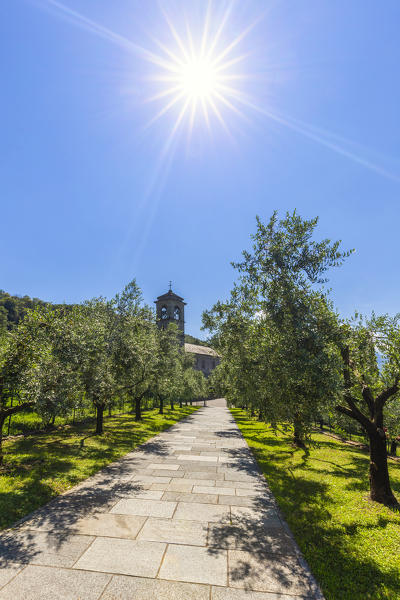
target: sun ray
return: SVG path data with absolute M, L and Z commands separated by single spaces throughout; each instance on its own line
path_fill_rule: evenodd
M 258 18 L 251 24 L 247 27 L 229 44 L 224 48 L 220 54 L 216 57 L 214 61 L 214 65 L 216 65 L 235 48 L 238 44 L 242 42 L 243 40 L 257 24 L 261 18 Z
M 177 32 L 172 22 L 166 13 L 166 12 L 162 10 L 163 15 L 176 42 L 182 53 L 182 54 L 187 61 L 191 59 L 184 44 Z
M 201 100 L 201 101 L 203 112 L 204 117 L 208 131 L 211 133 L 211 129 L 207 105 L 203 97 Z
M 196 51 L 195 50 L 193 37 L 190 29 L 188 21 L 186 19 L 186 33 L 188 41 L 189 49 L 190 60 L 193 60 L 196 55 Z
M 164 115 L 178 102 L 183 98 L 184 94 L 182 91 L 180 94 L 178 94 L 165 106 L 151 119 L 147 126 L 148 128 L 152 125 L 157 121 Z
M 162 59 L 146 48 L 111 30 L 90 19 L 78 11 L 74 10 L 57 0 L 43 0 L 41 5 L 45 8 L 52 9 L 56 14 L 73 23 L 77 26 L 126 50 L 132 52 L 150 62 L 154 62 Z
M 217 98 L 226 106 L 229 108 L 239 116 L 243 118 L 248 121 L 248 118 L 244 115 L 245 114 L 241 111 L 231 102 L 224 96 L 217 91 L 216 94 Z
M 181 88 L 179 85 L 172 87 L 162 91 L 152 96 L 147 99 L 147 102 L 153 102 L 161 99 L 171 95 L 177 93 L 181 90 Z
M 148 34 L 150 39 L 157 45 L 158 45 L 160 49 L 164 51 L 166 55 L 168 55 L 172 61 L 171 66 L 173 66 L 175 70 L 178 68 L 177 65 L 182 65 L 184 64 L 184 60 L 183 60 L 173 52 L 164 44 L 159 40 L 150 34 Z
M 209 98 L 209 103 L 214 112 L 214 113 L 217 117 L 218 120 L 227 134 L 231 137 L 231 134 L 221 114 L 221 113 L 216 104 L 212 98 Z
M 168 151 L 174 139 L 175 135 L 178 130 L 180 125 L 183 120 L 184 116 L 185 115 L 191 99 L 187 99 L 182 108 L 177 118 L 168 138 L 167 141 L 164 146 L 162 154 L 164 156 Z
M 244 60 L 249 58 L 250 54 L 251 53 L 246 53 L 233 58 L 230 60 L 225 62 L 218 66 L 214 64 L 213 63 L 213 67 L 216 73 L 219 73 L 223 71 L 231 68 Z
M 204 58 L 205 50 L 208 36 L 211 14 L 211 0 L 208 0 L 208 2 L 205 16 L 203 32 L 201 41 L 200 52 L 200 56 Z
M 188 131 L 188 135 L 189 139 L 190 139 L 193 129 L 196 111 L 197 105 L 197 99 L 194 99 L 192 103 L 192 108 L 190 116 L 189 126 Z
M 223 30 L 230 16 L 232 9 L 232 2 L 225 12 L 221 20 L 220 24 L 214 37 L 210 45 L 206 54 L 206 57 L 209 58 L 213 56 L 216 47 L 221 36 Z
M 313 131 L 313 126 L 303 123 L 301 124 L 293 119 L 278 114 L 278 113 L 260 107 L 253 103 L 248 99 L 240 98 L 238 95 L 237 100 L 247 107 L 264 116 L 294 131 L 348 159 L 380 175 L 397 182 L 400 182 L 400 176 L 391 172 L 377 164 L 349 150 L 335 142 L 329 139 L 327 135 L 324 136 Z M 338 137 L 332 133 L 332 138 Z

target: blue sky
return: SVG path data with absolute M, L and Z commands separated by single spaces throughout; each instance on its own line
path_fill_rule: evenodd
M 344 248 L 356 248 L 356 253 L 330 277 L 335 303 L 344 316 L 356 310 L 396 313 L 400 308 L 399 243 L 400 141 L 400 38 L 400 3 L 396 0 L 235 1 L 217 44 L 221 52 L 250 25 L 254 25 L 235 46 L 227 58 L 244 58 L 229 69 L 239 96 L 231 99 L 239 114 L 221 102 L 219 108 L 225 127 L 212 113 L 208 129 L 202 112 L 195 113 L 192 131 L 186 114 L 172 138 L 171 133 L 182 106 L 180 101 L 154 122 L 150 123 L 168 102 L 165 98 L 148 101 L 167 86 L 154 78 L 164 70 L 148 61 L 145 50 L 160 53 L 157 40 L 175 51 L 176 46 L 164 14 L 186 41 L 185 19 L 196 40 L 202 32 L 206 1 L 68 0 L 61 4 L 44 0 L 7 0 L 0 4 L 1 220 L 2 260 L 0 270 L 0 289 L 59 302 L 75 302 L 98 295 L 112 296 L 135 276 L 149 303 L 167 290 L 169 279 L 187 302 L 187 332 L 199 336 L 202 310 L 228 295 L 235 273 L 230 265 L 249 244 L 257 213 L 266 220 L 276 208 L 282 213 L 297 208 L 302 217 L 320 216 L 319 236 L 343 240 Z M 211 5 L 210 39 L 230 5 L 222 0 Z

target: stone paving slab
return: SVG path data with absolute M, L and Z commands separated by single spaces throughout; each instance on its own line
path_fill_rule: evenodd
M 154 541 L 202 546 L 206 546 L 208 527 L 208 522 L 202 522 L 185 520 L 149 518 L 138 536 L 138 539 Z
M 111 512 L 118 514 L 136 515 L 143 516 L 161 517 L 170 518 L 174 513 L 177 503 L 175 502 L 152 500 L 130 499 L 121 499 L 114 507 Z
M 208 548 L 180 545 L 169 545 L 160 570 L 159 578 L 197 583 L 221 585 L 227 585 L 227 555 L 226 551 L 222 550 L 214 554 L 209 552 Z
M 76 535 L 67 532 L 60 536 L 52 533 L 37 531 L 22 530 L 0 537 L 0 565 L 4 564 L 8 567 L 8 563 L 14 561 L 16 556 L 18 556 L 18 562 L 52 566 L 71 567 L 79 557 L 88 547 L 92 543 L 95 538 L 91 536 L 83 535 Z M 26 550 L 21 553 L 21 549 Z
M 279 600 L 324 600 L 282 518 L 273 496 L 234 420 L 221 399 L 199 410 L 182 421 L 38 510 L 13 529 L 0 534 L 0 600 Z
M 96 573 L 58 568 L 51 568 L 43 566 L 37 566 L 29 565 L 14 579 L 5 587 L 0 592 L 0 600 L 36 600 L 97 600 L 100 596 L 112 577 L 108 574 Z
M 135 539 L 146 520 L 145 516 L 138 516 L 115 514 L 106 513 L 104 514 L 100 513 L 80 520 L 74 526 L 73 531 L 76 533 L 93 536 L 109 537 L 113 537 L 131 539 Z
M 198 494 L 186 492 L 174 491 L 166 491 L 163 496 L 163 500 L 175 501 L 179 502 L 189 503 L 215 504 L 218 504 L 218 496 L 215 494 Z
M 20 572 L 24 566 L 20 564 L 9 562 L 7 565 L 2 567 L 0 571 L 0 588 L 4 586 Z
M 106 538 L 98 537 L 89 548 L 76 563 L 75 568 L 101 572 L 115 573 L 129 575 L 134 575 L 148 577 L 156 577 L 166 547 L 165 543 L 152 542 L 140 540 L 129 540 L 114 538 Z
M 251 552 L 232 550 L 228 550 L 229 572 L 229 584 L 233 587 L 267 592 L 299 594 L 308 595 L 311 591 L 311 582 L 309 577 L 304 571 L 295 557 L 285 556 L 283 561 L 281 555 L 265 554 L 257 555 Z
M 230 518 L 230 511 L 229 507 L 209 504 L 204 504 L 196 502 L 189 503 L 187 502 L 179 502 L 175 511 L 174 518 L 179 519 L 194 520 L 212 522 L 219 522 Z
M 212 493 L 220 495 L 235 495 L 235 488 L 226 488 L 217 486 L 213 486 L 195 485 L 193 488 L 193 493 L 202 494 L 208 494 Z
M 214 587 L 213 585 L 211 592 L 211 600 L 303 600 L 307 600 L 308 597 L 302 596 L 284 595 L 276 593 L 265 593 L 246 590 L 238 590 L 230 588 Z
M 136 577 L 114 576 L 101 597 L 101 600 L 210 600 L 210 591 L 209 586 L 184 583 L 162 580 L 147 579 Z

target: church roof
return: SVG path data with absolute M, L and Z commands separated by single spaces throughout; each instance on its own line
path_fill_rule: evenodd
M 196 354 L 199 354 L 211 356 L 219 356 L 216 351 L 209 347 L 187 343 L 184 344 L 185 350 L 185 352 Z
M 177 300 L 181 302 L 183 302 L 184 299 L 173 292 L 171 291 L 173 290 L 169 290 L 168 292 L 164 294 L 157 297 L 157 301 L 164 300 Z

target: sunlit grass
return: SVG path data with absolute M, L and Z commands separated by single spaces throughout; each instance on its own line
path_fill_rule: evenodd
M 181 409 L 164 409 L 164 415 L 159 415 L 157 409 L 144 412 L 142 423 L 136 423 L 132 415 L 120 415 L 105 419 L 103 436 L 94 435 L 94 422 L 81 423 L 75 426 L 66 426 L 61 429 L 47 433 L 18 438 L 5 443 L 5 469 L 0 475 L 0 528 L 6 527 L 33 510 L 46 503 L 53 497 L 67 490 L 111 462 L 116 460 L 153 436 L 169 427 L 182 418 L 192 413 L 197 408 L 188 406 Z
M 294 448 L 287 436 L 281 433 L 275 434 L 268 425 L 249 418 L 242 410 L 232 409 L 232 413 L 254 454 L 303 553 L 328 600 L 400 600 L 400 514 L 368 500 L 368 454 L 356 447 L 349 446 L 322 434 L 313 435 L 314 445 L 310 446 L 309 452 Z M 400 499 L 400 464 L 390 461 L 390 474 L 394 492 Z

